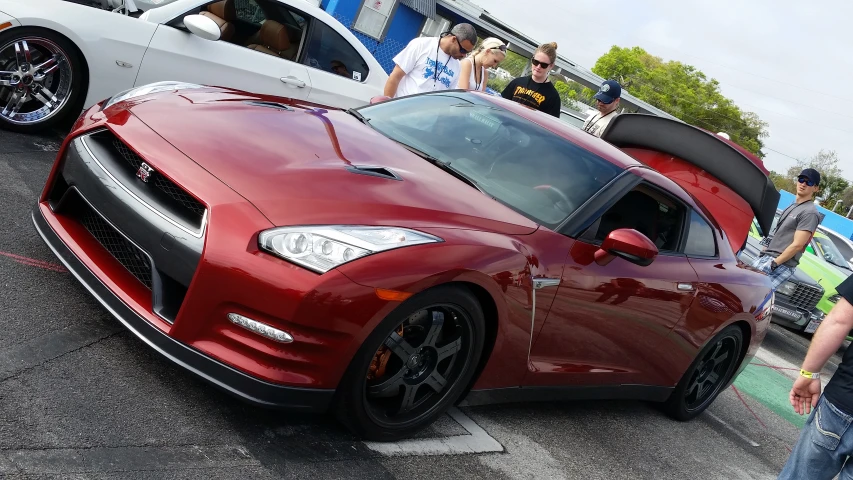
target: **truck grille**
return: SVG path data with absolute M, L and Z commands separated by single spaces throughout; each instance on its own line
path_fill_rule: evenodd
M 822 289 L 798 283 L 796 289 L 793 295 L 789 297 L 788 303 L 792 306 L 807 312 L 811 312 L 816 306 L 823 294 L 824 293 Z

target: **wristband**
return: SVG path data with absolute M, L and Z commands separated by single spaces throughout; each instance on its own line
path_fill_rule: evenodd
M 819 379 L 820 377 L 820 373 L 815 373 L 809 372 L 803 369 L 800 370 L 800 375 L 806 378 L 815 379 Z

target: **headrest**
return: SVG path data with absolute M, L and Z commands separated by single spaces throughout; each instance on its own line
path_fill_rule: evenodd
M 260 30 L 259 35 L 260 43 L 268 47 L 273 50 L 279 51 L 287 50 L 290 46 L 290 41 L 287 29 L 283 24 L 272 20 L 265 20 Z
M 211 4 L 207 8 L 208 11 L 228 22 L 236 21 L 237 18 L 235 0 L 224 0 Z

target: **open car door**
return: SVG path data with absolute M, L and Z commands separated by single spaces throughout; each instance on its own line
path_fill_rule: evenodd
M 707 209 L 727 237 L 733 252 L 738 252 L 745 242 L 754 217 L 763 231 L 769 232 L 780 197 L 761 160 L 740 146 L 720 136 L 680 121 L 653 115 L 628 113 L 619 115 L 613 119 L 600 137 L 616 146 L 634 158 L 659 172 L 679 185 Z

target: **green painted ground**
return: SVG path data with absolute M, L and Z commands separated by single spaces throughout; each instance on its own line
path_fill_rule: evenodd
M 796 426 L 802 427 L 807 417 L 806 415 L 801 416 L 794 411 L 789 401 L 789 394 L 793 381 L 773 368 L 762 366 L 748 365 L 734 383 L 735 387 L 742 392 L 747 394 Z

